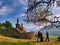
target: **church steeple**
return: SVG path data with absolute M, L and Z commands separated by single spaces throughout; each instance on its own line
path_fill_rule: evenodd
M 19 24 L 19 18 L 17 18 L 17 24 Z
M 25 32 L 23 25 L 23 22 L 20 26 L 19 22 L 19 18 L 17 18 L 16 28 L 20 30 L 18 31 L 22 32 L 20 33 Z
M 19 28 L 20 26 L 19 22 L 19 18 L 17 18 L 16 28 Z

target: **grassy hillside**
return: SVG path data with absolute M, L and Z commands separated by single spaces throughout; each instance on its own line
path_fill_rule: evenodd
M 18 39 L 14 38 L 6 37 L 0 35 L 0 45 L 34 45 L 31 41 L 31 40 L 22 39 Z
M 0 45 L 60 45 L 60 42 L 57 41 L 56 38 L 52 38 L 51 36 L 50 41 L 51 42 L 38 42 L 35 40 L 33 40 L 21 39 L 12 38 L 3 36 L 0 35 Z M 44 39 L 45 41 L 45 38 Z

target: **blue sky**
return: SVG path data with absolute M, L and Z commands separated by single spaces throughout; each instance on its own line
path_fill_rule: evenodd
M 39 29 L 39 27 L 37 27 L 32 24 L 28 24 L 23 21 L 23 16 L 25 16 L 24 11 L 25 13 L 25 9 L 27 9 L 27 0 L 0 0 L 0 23 L 2 23 L 6 21 L 6 20 L 10 21 L 13 25 L 15 28 L 16 20 L 19 16 L 20 22 L 21 23 L 23 23 L 25 28 L 26 29 Z M 59 14 L 60 16 L 60 7 L 57 8 L 56 5 L 55 6 L 52 10 L 53 14 L 58 16 Z M 30 30 L 28 30 L 28 31 L 29 31 Z
M 16 21 L 16 20 L 19 16 L 20 18 L 20 22 L 23 23 L 22 19 L 23 21 L 22 17 L 23 18 L 22 16 L 24 16 L 24 12 L 23 14 L 25 7 L 26 9 L 26 4 L 25 6 L 26 1 L 22 0 L 0 0 L 0 23 L 2 23 L 6 21 L 7 20 L 9 20 L 15 27 Z

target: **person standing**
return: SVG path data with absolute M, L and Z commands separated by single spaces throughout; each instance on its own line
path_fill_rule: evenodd
M 44 40 L 49 42 L 49 34 L 46 30 L 46 40 Z
M 40 42 L 43 42 L 43 35 L 41 31 L 40 34 Z
M 38 31 L 37 38 L 37 43 L 39 39 L 40 41 L 40 31 Z

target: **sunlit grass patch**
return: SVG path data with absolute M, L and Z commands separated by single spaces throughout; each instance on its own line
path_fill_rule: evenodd
M 0 41 L 0 45 L 35 45 L 31 42 L 18 42 L 16 43 L 12 42 L 8 42 L 2 41 L 1 43 Z

